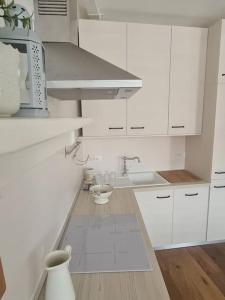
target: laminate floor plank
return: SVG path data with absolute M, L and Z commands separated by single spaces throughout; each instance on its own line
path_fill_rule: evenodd
M 218 244 L 214 245 L 205 245 L 203 249 L 212 260 L 225 272 L 225 249 L 224 245 Z
M 189 247 L 188 251 L 198 263 L 202 268 L 208 276 L 218 287 L 224 296 L 225 296 L 225 268 L 221 268 L 212 257 L 209 256 L 205 250 L 200 247 Z M 223 258 L 225 261 L 225 254 L 224 252 L 224 258 Z
M 225 244 L 217 244 L 215 245 L 211 245 L 165 250 L 156 251 L 156 255 L 165 281 L 171 300 L 225 300 Z

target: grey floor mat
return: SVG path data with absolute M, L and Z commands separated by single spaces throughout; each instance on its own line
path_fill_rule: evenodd
M 110 272 L 143 271 L 152 271 L 152 266 L 148 260 L 136 216 L 131 214 L 129 215 L 111 215 L 103 217 L 97 216 L 73 216 L 71 219 L 63 241 L 62 248 L 69 243 L 72 247 L 72 259 L 70 263 L 70 273 L 87 273 Z

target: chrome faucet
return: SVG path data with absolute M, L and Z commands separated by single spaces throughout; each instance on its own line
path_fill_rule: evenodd
M 139 164 L 141 162 L 139 157 L 138 156 L 130 157 L 124 156 L 122 157 L 123 163 L 123 170 L 122 175 L 125 176 L 126 176 L 128 172 L 127 161 L 128 160 L 137 160 Z

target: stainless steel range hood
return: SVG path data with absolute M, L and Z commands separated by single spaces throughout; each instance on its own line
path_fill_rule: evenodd
M 46 55 L 46 63 L 47 85 L 48 94 L 53 97 L 63 100 L 80 99 L 126 99 L 133 95 L 142 85 L 142 80 L 135 76 L 109 63 L 71 43 L 61 42 L 49 42 L 44 44 Z
M 142 80 L 131 74 L 111 64 L 88 52 L 78 47 L 78 35 L 77 0 L 60 0 L 60 6 L 57 0 L 46 1 L 42 0 L 34 0 L 35 10 L 35 30 L 44 43 L 46 54 L 46 67 L 47 89 L 49 95 L 62 100 L 99 99 L 124 99 L 128 98 L 136 92 L 142 85 Z

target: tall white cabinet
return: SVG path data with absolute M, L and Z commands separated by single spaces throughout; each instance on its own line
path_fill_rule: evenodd
M 114 22 L 91 20 L 79 20 L 79 35 L 80 47 L 140 77 L 143 81 L 143 86 L 130 100 L 90 101 L 82 101 L 82 116 L 94 119 L 94 123 L 83 130 L 84 136 L 104 136 L 117 135 L 126 136 L 183 135 L 196 135 L 201 133 L 204 86 L 207 40 L 207 29 L 203 28 L 185 27 L 160 25 Z
M 225 240 L 225 20 L 222 20 L 212 25 L 209 29 L 207 56 L 206 77 L 204 104 L 203 127 L 202 135 L 199 137 L 188 137 L 186 141 L 186 168 L 200 177 L 211 182 L 208 218 L 208 225 L 207 240 L 212 241 Z
M 138 91 L 131 99 L 127 101 L 127 135 L 163 135 L 167 134 L 168 120 L 169 90 L 170 57 L 171 37 L 171 27 L 147 24 L 143 24 L 127 23 L 127 70 L 132 73 L 140 77 L 143 81 L 143 88 Z
M 205 72 L 206 60 L 207 38 L 208 30 L 201 28 L 184 27 L 172 26 L 171 58 L 170 81 L 169 121 L 168 133 L 174 135 L 201 134 L 202 120 L 203 100 L 204 94 Z
M 211 177 L 213 180 L 220 179 L 225 179 L 225 83 L 223 84 L 218 84 L 217 89 L 217 94 L 216 111 L 215 122 L 214 141 L 213 150 L 212 171 Z
M 212 183 L 210 191 L 209 213 L 208 222 L 208 227 L 207 240 L 210 241 L 224 240 L 225 238 L 225 180 L 219 181 L 217 180 Z
M 126 24 L 121 22 L 115 22 L 88 20 L 79 20 L 79 43 L 80 47 L 112 63 L 121 68 L 126 69 Z M 82 100 L 82 116 L 91 118 L 95 121 L 91 125 L 84 128 L 83 133 L 84 136 L 115 136 L 126 135 L 126 101 L 122 100 L 106 100 L 108 101 L 100 100 Z

